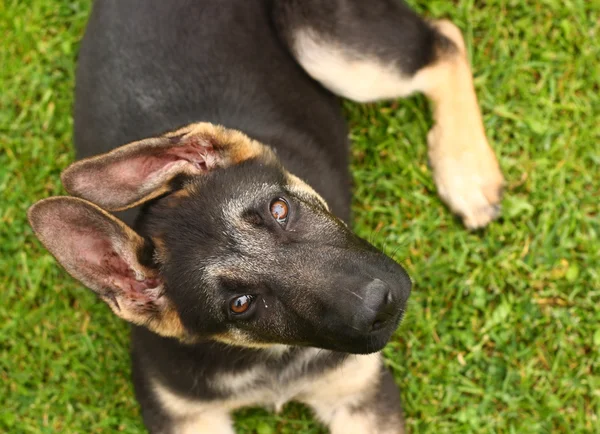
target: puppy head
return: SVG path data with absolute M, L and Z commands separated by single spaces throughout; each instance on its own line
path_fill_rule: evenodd
M 275 344 L 305 345 L 356 353 L 366 353 L 381 350 L 401 319 L 410 290 L 410 280 L 399 265 L 353 234 L 346 225 L 329 212 L 325 201 L 305 183 L 285 170 L 269 148 L 239 133 L 209 124 L 195 124 L 171 134 L 126 145 L 107 154 L 76 162 L 63 173 L 63 183 L 74 197 L 51 198 L 34 205 L 29 212 L 30 222 L 39 238 L 69 272 L 105 300 L 117 315 L 135 324 L 144 325 L 156 333 L 188 341 L 212 339 L 234 345 L 263 347 Z M 136 232 L 106 212 L 124 209 L 144 203 Z

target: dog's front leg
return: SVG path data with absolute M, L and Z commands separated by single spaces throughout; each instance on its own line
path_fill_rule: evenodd
M 420 89 L 432 101 L 434 124 L 428 135 L 428 151 L 434 179 L 440 196 L 454 212 L 461 216 L 465 225 L 471 229 L 483 227 L 499 214 L 501 197 L 504 180 L 495 155 L 487 140 L 473 84 L 472 76 L 462 35 L 459 29 L 449 21 L 442 20 L 432 23 L 438 32 L 452 42 L 452 46 L 438 49 L 438 59 L 431 65 L 419 71 L 414 78 Z
M 390 372 L 384 367 L 379 354 L 375 355 L 361 356 L 351 355 L 343 365 L 331 371 L 312 382 L 305 393 L 298 399 L 309 405 L 315 412 L 317 417 L 330 427 L 331 434 L 400 434 L 404 432 L 404 426 L 399 391 Z
M 174 422 L 169 432 L 175 434 L 235 434 L 229 414 L 225 412 L 210 412 Z
M 134 378 L 137 378 L 136 395 L 141 404 L 144 423 L 150 434 L 235 434 L 232 420 L 229 410 L 226 405 L 220 405 L 216 402 L 198 400 L 176 393 L 155 379 L 147 383 L 134 368 Z

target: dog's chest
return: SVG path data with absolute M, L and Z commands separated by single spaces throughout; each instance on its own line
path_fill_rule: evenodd
M 328 370 L 327 361 L 328 352 L 321 350 L 310 348 L 283 366 L 275 368 L 267 364 L 255 366 L 249 369 L 236 373 L 224 373 L 215 375 L 210 382 L 212 387 L 229 398 L 224 400 L 225 405 L 232 408 L 238 408 L 243 406 L 256 405 L 271 407 L 278 411 L 282 408 L 285 403 L 293 399 L 297 399 L 307 392 L 312 385 L 311 379 L 320 375 Z
M 185 417 L 211 410 L 228 411 L 250 406 L 261 406 L 279 411 L 284 404 L 292 400 L 304 402 L 313 395 L 315 389 L 339 389 L 339 384 L 331 384 L 331 373 L 339 373 L 338 382 L 346 382 L 346 371 L 353 377 L 360 377 L 359 373 L 365 373 L 365 362 L 376 369 L 379 362 L 379 357 L 355 356 L 346 360 L 345 356 L 314 348 L 308 348 L 287 362 L 280 365 L 267 363 L 259 364 L 233 372 L 216 373 L 205 379 L 207 386 L 215 392 L 218 397 L 209 400 L 203 399 L 196 399 L 178 394 L 166 385 L 155 380 L 153 386 L 154 392 L 163 409 L 169 414 L 176 417 Z

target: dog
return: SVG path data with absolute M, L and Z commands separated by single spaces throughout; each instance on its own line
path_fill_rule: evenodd
M 350 189 L 348 132 L 337 97 L 366 102 L 424 93 L 432 103 L 434 125 L 428 136 L 429 157 L 439 195 L 470 230 L 486 226 L 499 212 L 503 179 L 495 156 L 487 141 L 460 30 L 448 21 L 425 21 L 399 0 L 95 0 L 80 50 L 75 90 L 75 143 L 78 160 L 62 173 L 62 182 L 71 196 L 45 199 L 30 207 L 29 220 L 38 238 L 72 276 L 94 291 L 120 317 L 132 324 L 133 382 L 146 427 L 152 433 L 234 433 L 230 413 L 239 407 L 260 405 L 277 409 L 292 399 L 307 404 L 334 434 L 404 432 L 399 392 L 379 353 L 402 321 L 412 282 L 403 268 L 350 230 Z

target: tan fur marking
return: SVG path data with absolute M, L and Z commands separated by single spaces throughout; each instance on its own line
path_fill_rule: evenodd
M 234 329 L 227 332 L 211 336 L 216 341 L 230 345 L 248 348 L 264 349 L 268 349 L 280 345 L 278 344 L 255 342 L 248 336 L 239 330 Z
M 179 201 L 183 199 L 189 198 L 194 192 L 193 188 L 189 185 L 186 185 L 185 187 L 171 194 L 168 198 L 169 200 L 173 199 L 173 203 L 169 203 L 169 206 L 175 206 L 178 202 Z
M 286 172 L 287 177 L 288 187 L 293 193 L 299 194 L 299 196 L 303 196 L 303 195 L 317 198 L 323 205 L 329 211 L 329 207 L 326 201 L 309 185 L 297 176 L 290 173 Z
M 473 229 L 485 226 L 497 215 L 504 181 L 496 157 L 487 140 L 479 107 L 473 84 L 472 75 L 465 51 L 465 44 L 459 29 L 453 23 L 443 20 L 434 23 L 438 30 L 452 41 L 458 48 L 453 52 L 439 53 L 441 59 L 433 65 L 418 72 L 415 78 L 420 88 L 433 103 L 433 115 L 435 124 L 428 136 L 429 153 L 434 179 L 441 197 L 453 211 L 461 216 L 467 228 Z
M 165 244 L 164 240 L 161 238 L 156 236 L 151 238 L 152 242 L 155 248 L 154 253 L 154 259 L 158 262 L 162 264 L 166 263 L 169 257 L 168 251 Z
M 203 415 L 214 413 L 222 413 L 227 414 L 232 411 L 245 407 L 252 406 L 268 406 L 274 402 L 276 398 L 276 393 L 272 390 L 265 388 L 250 388 L 242 394 L 238 393 L 236 396 L 229 399 L 223 400 L 201 401 L 188 398 L 175 393 L 155 379 L 153 382 L 153 389 L 162 407 L 171 418 L 183 420 L 197 420 L 201 419 Z M 240 376 L 245 383 L 249 383 L 252 379 L 253 372 L 243 373 Z M 221 390 L 227 390 L 227 385 L 223 384 Z
M 177 312 L 173 305 L 169 301 L 167 306 L 158 314 L 154 314 L 146 316 L 142 316 L 137 313 L 126 310 L 121 306 L 119 310 L 109 300 L 105 300 L 115 315 L 133 324 L 147 327 L 150 330 L 162 336 L 176 338 L 182 340 L 186 340 L 186 334 L 185 329 Z
M 260 156 L 268 158 L 276 158 L 270 148 L 250 138 L 241 132 L 233 129 L 228 129 L 218 125 L 204 122 L 192 124 L 176 131 L 166 134 L 165 137 L 172 137 L 183 136 L 182 141 L 195 136 L 209 138 L 217 150 L 223 152 L 226 158 L 225 163 L 234 164 L 253 158 Z
M 153 389 L 162 407 L 171 418 L 182 419 L 193 417 L 201 413 L 211 410 L 215 405 L 211 403 L 207 403 L 195 400 L 176 394 L 163 385 L 157 380 L 153 380 Z
M 298 396 L 298 400 L 306 403 L 315 409 L 320 418 L 327 423 L 332 419 L 337 409 L 341 407 L 356 405 L 362 401 L 377 389 L 382 362 L 381 355 L 377 354 L 350 356 L 339 368 L 335 369 L 315 380 Z
M 382 427 L 382 423 L 374 413 L 366 411 L 356 412 L 351 409 L 359 407 L 361 403 L 370 402 L 376 393 L 379 385 L 382 363 L 380 353 L 372 355 L 352 356 L 340 367 L 314 381 L 310 386 L 298 399 L 312 407 L 319 418 L 329 426 L 331 434 L 399 434 L 403 431 L 400 415 L 398 415 L 397 423 L 392 426 Z
M 292 45 L 298 61 L 310 76 L 335 93 L 358 102 L 366 102 L 403 96 L 407 96 L 419 89 L 411 78 L 400 75 L 397 69 L 392 65 L 382 63 L 375 57 L 355 52 L 337 41 L 331 40 L 311 29 L 307 28 L 298 30 L 294 36 Z
M 176 422 L 173 428 L 174 432 L 178 434 L 235 434 L 230 417 L 227 413 L 215 412 L 210 412 L 191 418 Z
M 371 413 L 353 413 L 347 409 L 344 408 L 339 410 L 329 426 L 331 434 L 403 434 L 404 430 L 400 421 L 398 426 L 382 427 L 378 426 L 380 422 L 375 414 Z
M 186 334 L 186 331 L 182 323 L 179 314 L 171 302 L 164 310 L 159 317 L 152 317 L 149 322 L 143 324 L 149 329 L 162 336 L 176 338 L 181 340 L 188 341 Z
M 174 421 L 170 431 L 185 434 L 200 434 L 204 433 L 225 434 L 235 434 L 228 410 L 212 403 L 204 403 L 183 397 L 174 393 L 167 388 L 154 380 L 153 389 L 163 409 Z
M 292 399 L 311 405 L 319 418 L 329 425 L 332 434 L 402 434 L 401 420 L 398 414 L 397 424 L 383 428 L 376 415 L 367 411 L 353 411 L 360 403 L 368 402 L 377 391 L 382 364 L 380 354 L 366 355 L 350 356 L 342 365 L 314 378 L 301 377 L 296 381 L 289 382 L 283 374 L 282 383 L 264 381 L 270 378 L 269 372 L 259 367 L 233 375 L 227 374 L 215 378 L 216 386 L 225 392 L 239 391 L 233 398 L 225 400 L 205 402 L 192 400 L 174 393 L 155 379 L 153 383 L 153 388 L 162 407 L 171 418 L 182 422 L 176 426 L 205 426 L 201 424 L 219 414 L 222 421 L 229 412 L 244 407 L 259 405 L 281 409 L 284 404 Z M 322 351 L 316 348 L 307 350 L 304 358 L 299 359 L 289 374 L 294 375 L 303 370 L 306 363 Z M 226 424 L 222 423 L 219 428 L 224 430 Z
M 258 379 L 267 375 L 266 367 L 261 365 L 259 366 L 255 366 L 242 372 L 230 373 L 217 373 L 213 379 L 211 379 L 211 385 L 223 392 L 237 394 L 248 389 L 254 385 Z

